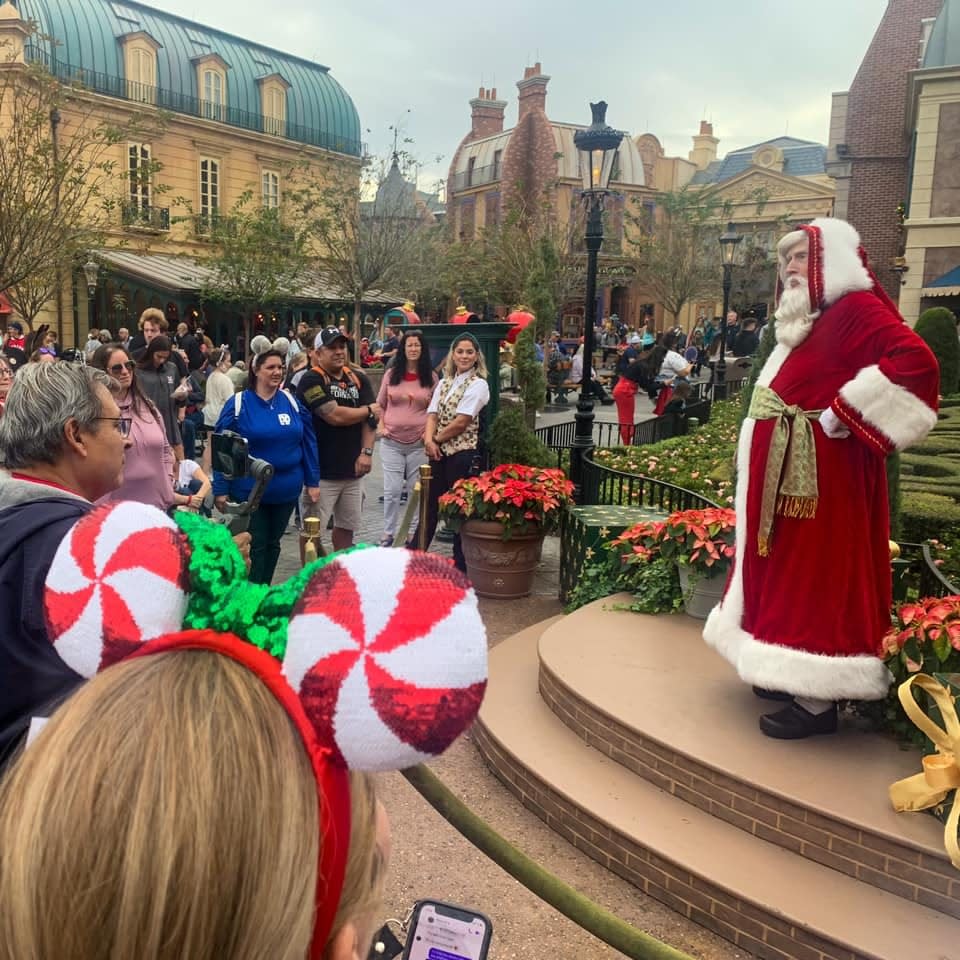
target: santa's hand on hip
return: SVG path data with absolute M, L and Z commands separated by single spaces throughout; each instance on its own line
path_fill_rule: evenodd
M 832 408 L 827 407 L 822 413 L 819 418 L 820 423 L 826 436 L 832 439 L 840 439 L 849 437 L 850 431 L 848 427 L 841 421 Z

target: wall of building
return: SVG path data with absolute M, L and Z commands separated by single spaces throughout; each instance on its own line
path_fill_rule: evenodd
M 892 268 L 903 241 L 896 207 L 907 199 L 910 140 L 905 130 L 908 71 L 917 69 L 923 19 L 936 17 L 943 0 L 889 0 L 886 10 L 851 86 L 847 103 L 846 146 L 851 166 L 846 216 L 860 233 L 878 278 L 889 294 L 896 300 L 900 292 L 900 278 Z

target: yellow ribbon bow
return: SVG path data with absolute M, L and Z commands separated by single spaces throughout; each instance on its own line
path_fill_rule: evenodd
M 926 810 L 943 802 L 950 792 L 960 788 L 960 721 L 953 698 L 945 687 L 934 678 L 925 674 L 915 674 L 899 687 L 898 694 L 901 703 L 910 720 L 934 743 L 938 752 L 922 758 L 923 772 L 896 782 L 889 789 L 890 798 L 896 812 L 912 812 Z M 960 870 L 960 843 L 958 839 L 958 825 L 960 821 L 960 798 L 954 793 L 952 809 L 944 825 L 944 839 L 945 847 L 954 867 Z M 928 693 L 939 709 L 944 723 L 942 728 L 922 712 L 911 691 L 913 686 L 918 686 Z
M 776 419 L 765 466 L 758 539 L 758 551 L 761 556 L 768 556 L 775 512 L 783 516 L 798 518 L 812 518 L 816 513 L 818 497 L 816 451 L 811 419 L 816 419 L 822 411 L 805 411 L 797 405 L 788 405 L 769 387 L 758 385 L 754 388 L 747 416 L 757 420 Z

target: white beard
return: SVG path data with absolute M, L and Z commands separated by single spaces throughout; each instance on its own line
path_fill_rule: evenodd
M 775 330 L 777 342 L 792 349 L 804 341 L 809 334 L 815 321 L 820 316 L 819 312 L 812 312 L 807 282 L 798 278 L 791 278 L 783 292 L 775 314 L 776 323 Z

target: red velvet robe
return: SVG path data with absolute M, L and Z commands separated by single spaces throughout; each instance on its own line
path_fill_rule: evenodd
M 712 612 L 704 630 L 705 639 L 735 665 L 745 683 L 819 699 L 880 699 L 889 687 L 889 674 L 878 655 L 881 640 L 890 625 L 891 581 L 888 540 L 889 526 L 885 462 L 887 453 L 919 441 L 936 422 L 938 372 L 935 358 L 921 339 L 874 293 L 860 290 L 842 297 L 816 320 L 807 338 L 792 349 L 779 343 L 757 381 L 772 388 L 785 403 L 813 411 L 830 407 L 850 430 L 850 437 L 832 440 L 814 420 L 819 495 L 815 517 L 807 519 L 775 515 L 768 556 L 759 555 L 758 530 L 765 464 L 775 421 L 746 419 L 739 438 L 737 493 L 737 554 L 722 603 Z

